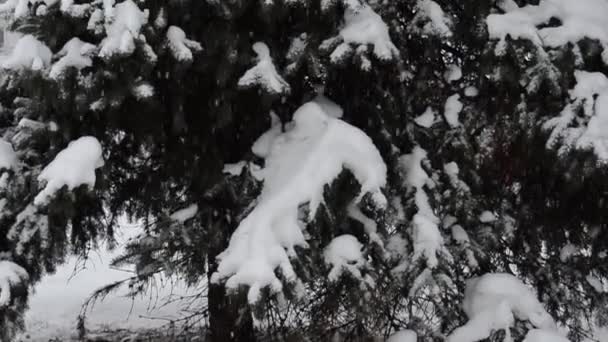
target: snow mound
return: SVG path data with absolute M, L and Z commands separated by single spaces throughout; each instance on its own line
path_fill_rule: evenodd
M 417 340 L 417 333 L 411 330 L 400 330 L 402 331 L 398 331 L 390 336 L 386 342 L 416 342 Z
M 290 86 L 278 73 L 273 63 L 268 46 L 264 43 L 260 42 L 253 43 L 252 49 L 257 53 L 257 64 L 252 68 L 246 71 L 246 73 L 239 79 L 238 84 L 239 87 L 247 88 L 255 86 L 259 86 L 266 91 L 272 94 L 285 94 L 290 92 Z
M 468 280 L 466 287 L 463 308 L 469 319 L 467 323 L 453 331 L 447 338 L 447 342 L 473 342 L 488 338 L 493 331 L 503 329 L 510 341 L 510 333 L 509 329 L 514 323 L 515 318 L 530 321 L 535 327 L 547 330 L 556 330 L 556 325 L 554 321 L 541 304 L 532 290 L 513 275 L 502 273 L 486 274 L 486 275 Z
M 99 142 L 96 138 L 89 136 L 85 136 L 71 142 L 65 149 L 58 153 L 54 160 L 48 165 L 43 170 L 38 177 L 38 182 L 46 182 L 46 187 L 34 198 L 34 204 L 39 205 L 45 205 L 53 195 L 65 185 L 70 190 L 82 185 L 94 186 L 96 178 L 95 173 L 95 169 L 103 166 L 102 149 Z
M 301 106 L 293 115 L 293 125 L 285 132 L 272 139 L 263 172 L 264 184 L 256 206 L 240 223 L 230 240 L 228 248 L 218 256 L 219 262 L 218 270 L 212 277 L 213 282 L 227 279 L 226 286 L 232 289 L 244 284 L 250 287 L 248 296 L 250 303 L 258 300 L 261 289 L 268 286 L 274 291 L 281 291 L 282 285 L 274 272 L 278 268 L 287 281 L 295 281 L 297 277 L 288 258 L 296 256 L 294 248 L 307 246 L 302 230 L 303 223 L 298 217 L 299 207 L 308 202 L 309 218 L 313 218 L 322 199 L 324 186 L 330 183 L 345 169 L 350 170 L 361 186 L 361 192 L 357 200 L 369 192 L 378 207 L 386 205 L 386 200 L 379 189 L 386 185 L 386 165 L 372 141 L 365 133 L 341 120 L 331 117 L 316 103 L 310 102 Z
M 0 139 L 0 169 L 11 169 L 17 166 L 18 162 L 17 156 L 12 146 L 12 144 L 3 139 Z
M 577 70 L 575 73 L 576 85 L 570 92 L 570 96 L 573 101 L 564 108 L 558 117 L 550 119 L 543 125 L 544 129 L 552 131 L 546 145 L 549 149 L 555 147 L 560 143 L 564 144 L 559 149 L 559 153 L 564 153 L 573 148 L 585 150 L 592 149 L 598 158 L 603 161 L 608 161 L 608 77 L 601 72 L 590 72 Z M 577 115 L 578 111 L 582 111 L 583 116 Z
M 38 40 L 32 35 L 25 35 L 18 40 L 9 57 L 3 61 L 2 66 L 4 69 L 19 70 L 23 69 L 42 70 L 50 65 L 52 54 L 51 50 L 42 42 Z
M 193 57 L 193 51 L 198 52 L 202 50 L 201 44 L 193 40 L 187 39 L 184 31 L 180 28 L 176 26 L 170 26 L 167 31 L 167 40 L 169 49 L 173 57 L 177 60 L 181 62 L 187 62 L 192 61 Z
M 606 15 L 608 11 L 608 2 L 604 0 L 541 0 L 537 6 L 528 5 L 524 7 L 510 6 L 502 6 L 506 13 L 489 15 L 486 20 L 490 38 L 499 39 L 504 43 L 505 38 L 508 34 L 514 39 L 524 39 L 529 40 L 539 46 L 558 47 L 567 44 L 568 42 L 575 43 L 584 38 L 599 40 L 604 45 L 608 44 L 608 25 L 606 25 Z M 560 26 L 538 28 L 538 26 L 548 22 L 553 18 L 558 18 L 561 22 Z
M 0 260 L 0 309 L 10 304 L 11 296 L 11 287 L 19 284 L 27 280 L 29 276 L 26 270 L 20 266 L 10 261 Z
M 328 276 L 330 281 L 337 281 L 343 273 L 345 271 L 349 273 L 356 278 L 361 279 L 361 273 L 359 268 L 365 264 L 365 259 L 362 252 L 363 245 L 352 235 L 346 234 L 334 238 L 324 250 L 324 259 L 327 265 L 333 266 Z
M 414 119 L 415 123 L 423 127 L 428 128 L 432 126 L 435 123 L 436 115 L 435 111 L 430 107 L 427 107 L 425 111 L 420 115 Z
M 439 4 L 431 0 L 418 0 L 416 7 L 416 14 L 411 23 L 410 28 L 412 31 L 422 35 L 438 36 L 444 38 L 452 36 L 452 32 L 450 28 L 453 24 L 451 19 L 447 16 Z
M 96 46 L 92 44 L 84 42 L 76 37 L 66 43 L 57 55 L 62 57 L 52 65 L 49 77 L 53 79 L 58 79 L 64 72 L 66 68 L 73 67 L 79 70 L 92 65 L 92 60 L 89 55 L 96 49 Z
M 139 38 L 141 27 L 148 22 L 148 10 L 143 11 L 131 0 L 127 0 L 120 3 L 113 7 L 106 0 L 103 5 L 106 6 L 106 38 L 101 42 L 101 46 L 99 56 L 103 58 L 109 58 L 115 55 L 131 55 L 135 50 L 135 40 Z
M 388 27 L 379 15 L 369 6 L 365 4 L 361 4 L 357 6 L 350 6 L 345 9 L 344 16 L 344 25 L 339 34 L 339 38 L 343 41 L 338 47 L 336 47 L 330 56 L 331 61 L 335 63 L 343 59 L 346 54 L 352 52 L 351 44 L 365 47 L 369 44 L 373 45 L 373 50 L 374 54 L 378 59 L 387 61 L 399 56 L 399 51 L 392 42 L 389 35 Z M 335 37 L 325 41 L 322 45 L 337 39 Z

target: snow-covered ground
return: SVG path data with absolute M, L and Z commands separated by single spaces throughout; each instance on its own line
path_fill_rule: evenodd
M 86 268 L 74 273 L 75 268 L 82 266 L 82 262 L 73 257 L 54 274 L 46 277 L 35 287 L 35 292 L 30 299 L 30 309 L 26 314 L 26 333 L 21 337 L 25 341 L 47 341 L 55 337 L 65 338 L 75 334 L 76 320 L 82 305 L 90 294 L 96 289 L 107 284 L 132 276 L 130 272 L 110 268 L 109 264 L 112 258 L 121 252 L 120 247 L 111 252 L 103 250 L 91 253 L 90 259 L 86 263 Z M 171 295 L 178 295 L 188 293 L 182 283 L 172 287 L 167 286 L 156 291 L 150 295 L 140 297 L 133 301 L 129 298 L 125 297 L 126 289 L 111 294 L 103 301 L 96 304 L 88 314 L 87 327 L 91 329 L 136 329 L 153 328 L 169 322 L 164 319 L 153 319 L 149 317 L 173 319 L 179 316 L 180 308 L 178 304 L 163 306 L 164 299 Z M 128 227 L 122 235 L 116 239 L 123 242 L 138 232 L 137 227 Z

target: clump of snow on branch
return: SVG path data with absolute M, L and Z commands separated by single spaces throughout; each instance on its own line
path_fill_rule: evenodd
M 399 160 L 404 177 L 404 184 L 408 190 L 413 190 L 417 211 L 412 220 L 413 224 L 413 235 L 414 251 L 412 259 L 415 261 L 421 257 L 426 258 L 426 263 L 429 268 L 435 268 L 438 264 L 437 252 L 446 252 L 443 239 L 438 227 L 439 220 L 434 213 L 429 201 L 428 196 L 423 188 L 429 178 L 421 163 L 426 158 L 427 152 L 418 146 L 417 146 L 408 154 L 401 156 Z
M 608 27 L 606 23 L 606 13 L 608 13 L 608 3 L 604 0 L 541 0 L 538 5 L 530 5 L 519 7 L 511 1 L 505 2 L 509 5 L 502 6 L 505 14 L 490 14 L 486 20 L 490 38 L 502 40 L 499 46 L 504 46 L 504 40 L 508 34 L 514 39 L 524 39 L 529 40 L 539 46 L 558 47 L 569 43 L 575 43 L 584 38 L 596 39 L 605 46 L 608 44 Z M 554 27 L 538 27 L 553 18 L 560 19 L 561 25 Z M 604 61 L 608 62 L 608 53 L 604 52 Z
M 99 56 L 103 58 L 109 58 L 115 55 L 131 55 L 135 50 L 135 42 L 139 37 L 142 26 L 148 22 L 148 10 L 143 11 L 131 0 L 126 0 L 114 6 L 106 7 L 106 37 L 101 43 Z
M 179 210 L 171 214 L 170 217 L 171 220 L 176 221 L 183 224 L 185 222 L 195 217 L 198 212 L 199 209 L 197 204 L 191 204 L 191 205 L 185 208 Z
M 388 27 L 379 15 L 369 6 L 365 4 L 359 4 L 356 6 L 350 6 L 345 9 L 344 16 L 344 25 L 340 31 L 338 37 L 330 38 L 322 43 L 322 47 L 330 45 L 337 41 L 342 41 L 333 51 L 330 56 L 331 61 L 336 63 L 344 59 L 345 56 L 353 51 L 352 44 L 363 48 L 357 48 L 357 53 L 364 52 L 368 49 L 365 47 L 369 44 L 373 45 L 373 52 L 376 57 L 381 60 L 390 60 L 399 55 L 399 51 L 390 39 Z
M 365 259 L 362 252 L 363 246 L 354 235 L 346 234 L 334 238 L 324 250 L 324 259 L 326 264 L 332 267 L 328 275 L 329 281 L 337 281 L 344 272 L 347 272 L 354 277 L 358 279 L 362 278 L 360 270 L 365 264 Z
M 460 126 L 459 115 L 463 108 L 463 104 L 460 101 L 460 94 L 455 94 L 449 97 L 448 97 L 445 103 L 444 108 L 444 114 L 446 121 L 451 127 L 455 127 Z
M 560 115 L 547 121 L 543 126 L 544 129 L 552 131 L 547 142 L 547 147 L 554 148 L 561 144 L 558 150 L 560 154 L 568 152 L 572 148 L 585 150 L 589 149 L 593 150 L 597 157 L 603 161 L 608 161 L 608 78 L 603 73 L 597 72 L 575 71 L 576 85 L 570 92 L 571 103 L 565 106 Z M 577 115 L 581 111 L 583 115 Z
M 22 255 L 24 253 L 26 244 L 28 243 L 38 234 L 41 240 L 41 247 L 46 247 L 49 236 L 49 229 L 48 215 L 42 215 L 34 204 L 28 204 L 17 216 L 14 224 L 12 225 L 7 234 L 8 239 L 17 243 L 15 251 L 18 255 Z
M 556 332 L 551 330 L 539 329 L 531 329 L 526 335 L 523 342 L 571 342 L 567 338 L 560 334 Z
M 54 63 L 49 74 L 49 78 L 55 79 L 59 78 L 65 71 L 68 67 L 73 67 L 79 70 L 92 65 L 92 60 L 90 56 L 96 48 L 96 46 L 92 44 L 84 42 L 76 37 L 68 41 L 56 56 L 62 57 L 58 61 Z
M 290 86 L 278 73 L 272 60 L 268 46 L 264 43 L 260 42 L 253 43 L 252 49 L 257 53 L 257 62 L 255 66 L 247 71 L 238 81 L 238 86 L 246 88 L 255 86 L 259 86 L 266 91 L 272 94 L 285 94 L 290 92 Z
M 227 288 L 235 288 L 241 285 L 250 286 L 248 297 L 251 303 L 258 300 L 261 289 L 268 286 L 274 291 L 281 291 L 282 285 L 275 273 L 278 268 L 287 281 L 293 281 L 297 279 L 289 259 L 296 256 L 294 247 L 307 247 L 302 228 L 306 224 L 299 219 L 300 205 L 308 204 L 309 219 L 314 218 L 317 209 L 323 199 L 324 186 L 331 183 L 344 169 L 348 169 L 362 186 L 357 201 L 369 192 L 376 207 L 386 206 L 386 200 L 380 190 L 386 183 L 387 168 L 372 141 L 365 133 L 341 120 L 331 117 L 316 103 L 310 102 L 301 106 L 294 114 L 292 124 L 286 132 L 274 136 L 278 131 L 269 134 L 272 138 L 266 143 L 269 147 L 268 152 L 263 170 L 264 184 L 256 206 L 241 222 L 231 238 L 228 248 L 218 256 L 219 262 L 218 270 L 212 277 L 212 281 L 217 282 L 225 279 Z
M 11 288 L 24 282 L 29 278 L 29 276 L 26 270 L 20 266 L 10 261 L 4 260 L 0 260 L 0 308 L 8 306 L 11 300 Z
M 65 186 L 70 190 L 82 185 L 94 186 L 96 181 L 95 170 L 103 165 L 102 150 L 100 143 L 96 138 L 89 136 L 85 136 L 71 142 L 65 149 L 58 153 L 54 160 L 48 165 L 43 170 L 38 177 L 38 182 L 46 182 L 45 188 L 35 197 L 34 202 L 37 205 L 45 205 L 55 193 Z
M 416 7 L 416 14 L 410 25 L 411 30 L 421 35 L 427 35 L 445 38 L 452 36 L 451 26 L 453 25 L 452 21 L 445 13 L 438 3 L 432 0 L 418 0 Z
M 396 332 L 390 336 L 386 342 L 417 342 L 417 335 L 415 331 L 409 330 L 402 330 Z
M 176 26 L 170 26 L 167 31 L 167 43 L 172 56 L 177 60 L 181 62 L 187 62 L 192 61 L 193 57 L 193 51 L 198 52 L 202 50 L 201 44 L 193 40 L 187 39 L 185 32 L 180 28 Z
M 493 331 L 505 329 L 506 341 L 511 341 L 509 328 L 513 326 L 515 319 L 531 321 L 529 322 L 537 328 L 556 331 L 556 325 L 552 317 L 548 314 L 531 289 L 513 275 L 502 273 L 486 274 L 486 275 L 468 280 L 465 291 L 465 297 L 463 303 L 463 308 L 469 319 L 467 323 L 453 331 L 447 338 L 447 342 L 473 342 L 488 338 Z
M 414 122 L 420 126 L 427 128 L 431 127 L 435 122 L 436 120 L 436 112 L 429 105 L 423 113 L 414 119 Z
M 42 70 L 50 65 L 52 54 L 51 50 L 42 42 L 31 35 L 25 35 L 18 40 L 9 57 L 2 62 L 2 67 L 6 69 L 19 70 L 23 69 Z
M 85 17 L 88 13 L 92 5 L 86 3 L 82 4 L 75 4 L 73 0 L 61 0 L 60 10 L 70 16 L 77 18 L 81 18 Z M 51 1 L 47 0 L 45 5 L 48 6 Z
M 0 139 L 0 169 L 12 169 L 16 167 L 18 163 L 18 159 L 16 153 L 13 148 L 11 143 L 3 139 Z

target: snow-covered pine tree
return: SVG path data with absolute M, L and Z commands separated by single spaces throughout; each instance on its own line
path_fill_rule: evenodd
M 179 275 L 194 285 L 209 280 L 209 305 L 191 319 L 208 319 L 214 341 L 253 340 L 256 334 L 282 338 L 295 333 L 316 340 L 393 336 L 393 341 L 443 337 L 452 342 L 497 338 L 536 341 L 550 337 L 557 342 L 554 319 L 568 328 L 571 339 L 580 340 L 595 324 L 605 322 L 605 214 L 603 113 L 605 105 L 608 36 L 601 16 L 608 12 L 606 0 L 464 1 L 401 0 L 389 2 L 348 0 L 286 1 L 126 1 L 9 0 L 0 7 L 14 19 L 13 28 L 25 34 L 2 64 L 5 73 L 1 91 L 3 139 L 0 291 L 3 339 L 11 339 L 26 303 L 25 285 L 33 284 L 71 252 L 84 253 L 100 238 L 111 239 L 117 217 L 124 214 L 142 220 L 145 230 L 118 262 L 136 264 L 132 288 L 145 291 L 145 282 L 156 273 Z

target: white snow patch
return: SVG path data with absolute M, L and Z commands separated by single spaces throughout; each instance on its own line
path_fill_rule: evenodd
M 535 327 L 550 330 L 557 330 L 555 322 L 540 303 L 531 289 L 513 275 L 502 273 L 492 273 L 468 280 L 466 287 L 463 308 L 469 319 L 467 323 L 453 331 L 447 338 L 447 342 L 472 342 L 481 340 L 489 337 L 492 331 L 504 329 L 507 341 L 511 340 L 509 327 L 513 326 L 515 318 L 530 321 Z
M 0 308 L 8 306 L 11 300 L 11 288 L 22 283 L 27 280 L 29 276 L 26 270 L 17 264 L 10 261 L 4 260 L 0 260 Z
M 443 38 L 452 37 L 452 32 L 450 28 L 453 24 L 451 19 L 445 13 L 438 3 L 432 0 L 418 0 L 416 8 L 417 12 L 410 25 L 410 30 L 421 35 L 425 35 L 438 36 Z
M 478 96 L 479 92 L 479 90 L 474 86 L 469 86 L 464 89 L 464 95 L 467 97 L 474 97 Z
M 460 126 L 459 115 L 463 108 L 463 104 L 460 101 L 460 94 L 455 94 L 447 98 L 445 103 L 444 110 L 444 114 L 446 121 L 451 127 L 455 127 Z
M 248 297 L 250 302 L 257 301 L 262 288 L 268 286 L 274 291 L 281 291 L 282 285 L 274 272 L 278 267 L 288 281 L 295 281 L 297 277 L 288 258 L 295 256 L 295 246 L 307 246 L 301 227 L 303 223 L 298 219 L 299 207 L 308 202 L 309 218 L 313 218 L 322 199 L 324 186 L 332 182 L 345 168 L 351 171 L 361 185 L 360 199 L 365 193 L 370 193 L 378 206 L 386 206 L 386 201 L 380 190 L 386 183 L 386 166 L 372 141 L 365 133 L 341 120 L 330 117 L 317 103 L 309 102 L 300 107 L 293 115 L 293 127 L 274 138 L 265 164 L 263 189 L 255 207 L 241 222 L 231 238 L 228 248 L 218 256 L 219 264 L 218 270 L 212 277 L 213 283 L 227 278 L 226 285 L 230 289 L 244 284 L 250 286 Z
M 3 139 L 0 139 L 0 169 L 12 169 L 16 167 L 18 163 L 18 159 L 16 154 L 13 148 L 11 143 Z
M 386 342 L 417 342 L 417 333 L 411 330 L 402 330 L 396 332 L 390 336 Z
M 574 101 L 567 105 L 558 116 L 547 121 L 542 127 L 547 130 L 552 130 L 546 146 L 551 148 L 562 142 L 563 146 L 559 148 L 560 153 L 566 152 L 571 148 L 586 150 L 591 148 L 600 160 L 608 161 L 608 77 L 600 72 L 575 71 L 576 85 L 570 91 L 570 98 Z M 577 108 L 582 108 L 583 116 L 577 115 Z
M 329 281 L 337 281 L 343 273 L 345 271 L 349 273 L 356 278 L 361 279 L 361 273 L 359 269 L 365 264 L 365 259 L 362 252 L 363 246 L 353 235 L 345 234 L 334 238 L 326 248 L 325 248 L 323 253 L 325 262 L 332 267 L 332 268 L 328 275 Z
M 343 42 L 334 50 L 330 56 L 331 61 L 335 63 L 341 61 L 347 53 L 352 52 L 351 44 L 367 46 L 369 44 L 373 45 L 373 50 L 374 54 L 378 59 L 387 61 L 399 56 L 399 51 L 390 39 L 388 27 L 379 15 L 369 6 L 365 4 L 360 4 L 357 6 L 348 6 L 344 12 L 344 26 L 340 31 L 339 36 Z M 336 39 L 336 36 L 322 43 L 325 44 Z
M 510 1 L 510 6 L 503 6 L 504 14 L 490 14 L 486 20 L 490 38 L 501 40 L 499 47 L 504 45 L 505 36 L 509 35 L 514 39 L 524 39 L 529 40 L 539 46 L 558 47 L 569 43 L 575 43 L 584 38 L 595 39 L 605 45 L 608 41 L 608 27 L 606 23 L 606 15 L 608 11 L 608 3 L 604 0 L 541 0 L 537 6 L 531 4 L 520 8 Z M 541 25 L 548 22 L 552 17 L 561 20 L 561 26 L 536 28 Z
M 257 62 L 255 66 L 247 71 L 238 81 L 238 86 L 246 88 L 255 86 L 259 86 L 266 91 L 272 94 L 286 94 L 290 92 L 290 86 L 278 73 L 272 60 L 268 46 L 262 42 L 257 42 L 253 44 L 252 49 L 257 53 Z
M 58 153 L 54 160 L 48 165 L 43 170 L 38 177 L 38 182 L 46 182 L 45 188 L 35 197 L 34 202 L 37 205 L 45 205 L 54 194 L 64 186 L 71 190 L 81 185 L 87 185 L 92 188 L 95 184 L 95 169 L 103 166 L 102 151 L 101 145 L 96 138 L 89 136 L 85 136 L 71 142 L 65 149 Z
M 484 211 L 480 214 L 479 219 L 479 221 L 483 223 L 488 223 L 496 221 L 497 219 L 494 213 L 493 213 L 489 211 Z
M 180 223 L 183 223 L 191 219 L 198 213 L 198 209 L 199 209 L 197 204 L 191 204 L 191 205 L 185 208 L 179 210 L 171 214 L 170 217 L 171 219 Z
M 537 329 L 531 329 L 526 335 L 523 342 L 571 342 L 567 338 L 557 332 L 551 330 Z
M 2 61 L 2 67 L 6 69 L 17 70 L 23 69 L 42 70 L 50 65 L 52 54 L 51 50 L 42 42 L 31 35 L 25 35 L 18 40 L 9 57 Z
M 435 122 L 436 118 L 436 113 L 430 106 L 428 107 L 427 107 L 424 113 L 414 119 L 415 123 L 419 125 L 420 126 L 427 128 L 431 127 Z
M 193 52 L 199 52 L 202 50 L 202 46 L 197 42 L 193 40 L 187 39 L 184 31 L 180 28 L 176 26 L 170 26 L 167 31 L 167 36 L 168 46 L 170 50 L 173 57 L 177 60 L 181 62 L 187 62 L 192 61 L 193 57 Z
M 114 2 L 104 1 L 104 5 L 110 5 L 110 7 L 106 7 L 106 38 L 101 42 L 101 46 L 99 56 L 103 58 L 109 58 L 115 55 L 131 55 L 135 50 L 135 40 L 139 39 L 140 31 L 143 25 L 147 23 L 148 19 L 148 10 L 143 11 L 131 0 L 126 0 L 113 7 L 109 4 Z M 108 18 L 112 19 L 108 23 Z
M 54 63 L 48 76 L 53 79 L 58 79 L 64 72 L 66 68 L 73 67 L 79 70 L 92 65 L 92 59 L 89 57 L 96 48 L 96 46 L 92 44 L 84 42 L 78 38 L 75 37 L 66 43 L 57 55 L 57 56 L 61 57 L 58 61 Z
M 457 65 L 453 64 L 448 66 L 447 70 L 444 74 L 444 79 L 445 77 L 446 82 L 451 83 L 451 82 L 460 80 L 463 76 L 461 68 Z

